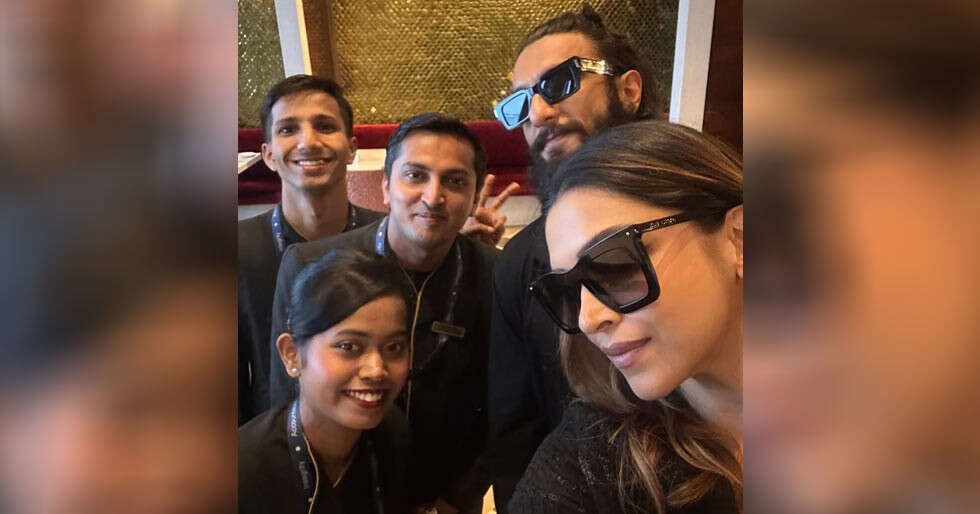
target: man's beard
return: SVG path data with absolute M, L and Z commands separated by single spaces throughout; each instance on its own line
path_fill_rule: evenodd
M 567 123 L 541 132 L 528 148 L 530 165 L 529 172 L 529 182 L 535 190 L 542 205 L 546 205 L 549 189 L 553 186 L 549 183 L 554 178 L 561 163 L 574 151 L 549 161 L 544 159 L 543 154 L 547 140 L 554 135 L 579 132 L 582 136 L 583 143 L 592 137 L 609 128 L 634 120 L 636 115 L 625 110 L 616 93 L 615 87 L 608 87 L 608 108 L 605 114 L 595 120 L 593 133 L 589 134 L 581 122 L 572 119 Z

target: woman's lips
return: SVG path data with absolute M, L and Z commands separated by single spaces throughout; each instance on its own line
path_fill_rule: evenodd
M 387 390 L 379 389 L 366 390 L 365 388 L 358 390 L 344 390 L 342 393 L 356 404 L 367 409 L 376 409 L 381 407 L 385 404 L 385 400 L 387 396 Z
M 616 367 L 622 369 L 628 367 L 634 363 L 638 357 L 639 349 L 646 345 L 650 340 L 649 338 L 614 343 L 605 347 L 599 346 L 600 350 L 605 354 Z

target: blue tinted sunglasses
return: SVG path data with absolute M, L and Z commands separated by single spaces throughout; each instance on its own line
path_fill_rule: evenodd
M 539 94 L 548 104 L 554 104 L 570 96 L 579 90 L 581 71 L 610 76 L 617 75 L 605 61 L 588 59 L 579 57 L 572 57 L 542 74 L 539 80 L 531 87 L 517 90 L 503 99 L 494 106 L 494 113 L 496 117 L 508 130 L 512 130 L 528 120 L 530 112 L 531 102 L 534 94 Z

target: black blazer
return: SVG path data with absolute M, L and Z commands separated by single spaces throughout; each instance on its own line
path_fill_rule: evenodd
M 242 514 L 292 513 L 306 514 L 310 506 L 304 498 L 299 473 L 292 460 L 286 436 L 287 406 L 267 411 L 239 428 L 239 470 L 238 511 Z M 377 428 L 362 433 L 354 459 L 337 488 L 333 488 L 326 476 L 320 476 L 314 512 L 338 514 L 374 513 L 370 459 L 362 438 L 371 437 L 374 444 L 385 503 L 385 513 L 408 513 L 410 508 L 406 487 L 411 456 L 410 433 L 403 413 L 398 408 L 391 408 Z
M 572 396 L 570 388 L 562 371 L 558 354 L 559 328 L 528 290 L 528 286 L 541 275 L 550 271 L 549 255 L 545 239 L 544 216 L 535 220 L 512 238 L 504 249 L 494 268 L 494 294 L 489 356 L 489 394 L 488 407 L 490 462 L 496 506 L 499 514 L 507 514 L 507 504 L 519 480 L 541 442 L 559 423 Z
M 267 337 L 275 283 L 275 275 L 278 271 L 279 261 L 271 229 L 271 211 L 238 222 L 238 305 L 239 405 L 239 425 L 265 410 L 269 407 L 258 400 L 266 394 L 268 361 Z

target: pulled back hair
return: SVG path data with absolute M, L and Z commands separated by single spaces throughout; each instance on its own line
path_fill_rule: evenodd
M 353 111 L 351 105 L 343 95 L 343 88 L 333 80 L 323 77 L 302 74 L 298 74 L 287 77 L 275 84 L 264 97 L 260 112 L 260 118 L 265 142 L 270 142 L 272 137 L 271 130 L 272 126 L 271 111 L 276 102 L 284 96 L 305 92 L 322 92 L 334 98 L 338 104 L 345 132 L 348 138 L 353 137 Z
M 562 194 L 573 189 L 589 187 L 623 195 L 658 206 L 686 211 L 701 212 L 724 210 L 742 203 L 742 158 L 729 146 L 713 137 L 682 125 L 660 120 L 645 120 L 613 127 L 588 140 L 562 163 L 556 173 L 562 180 L 551 182 L 545 196 L 544 211 L 548 210 Z M 699 221 L 709 227 L 724 216 Z
M 578 337 L 563 334 L 559 344 L 562 368 L 573 390 L 581 400 L 601 408 L 615 428 L 612 439 L 621 450 L 617 481 L 623 507 L 638 492 L 649 497 L 659 513 L 695 502 L 718 487 L 729 487 L 740 507 L 742 494 L 742 457 L 729 449 L 730 438 L 712 429 L 691 407 L 677 391 L 665 398 L 651 402 L 642 401 L 632 391 L 624 377 L 598 349 Z M 664 121 L 643 121 L 615 127 L 588 141 L 568 158 L 559 169 L 561 183 L 552 183 L 547 195 L 549 207 L 566 192 L 581 188 L 594 188 L 622 195 L 661 207 L 694 212 L 724 210 L 742 203 L 742 170 L 740 157 L 723 143 L 689 128 Z M 678 478 L 667 463 L 679 459 L 695 470 L 692 475 Z M 720 226 L 724 219 L 724 214 L 696 221 L 706 230 Z
M 661 100 L 658 96 L 655 77 L 651 65 L 638 54 L 627 37 L 612 31 L 606 27 L 602 18 L 587 2 L 579 12 L 566 12 L 544 22 L 531 30 L 516 52 L 517 56 L 530 44 L 548 35 L 567 33 L 580 33 L 593 41 L 600 57 L 618 73 L 636 69 L 642 79 L 642 95 L 635 115 L 637 119 L 657 117 L 662 109 Z
M 403 277 L 395 264 L 375 254 L 353 249 L 336 249 L 330 251 L 318 260 L 306 266 L 299 274 L 291 290 L 291 310 L 287 326 L 298 346 L 303 347 L 312 337 L 325 331 L 346 319 L 364 305 L 378 298 L 389 296 L 400 298 L 408 304 L 409 293 Z

